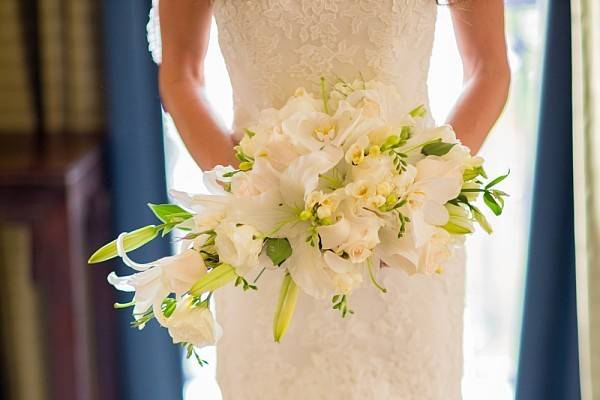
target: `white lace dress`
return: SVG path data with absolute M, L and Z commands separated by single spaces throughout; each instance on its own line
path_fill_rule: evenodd
M 266 274 L 260 279 L 258 292 L 243 292 L 238 288 L 228 288 L 220 292 L 217 299 L 217 317 L 224 329 L 224 335 L 218 346 L 218 380 L 225 400 L 365 399 L 461 399 L 462 352 L 465 264 L 464 250 L 460 250 L 439 276 L 409 276 L 402 272 L 386 268 L 379 270 L 379 279 L 388 290 L 386 295 L 367 285 L 350 296 L 350 306 L 356 313 L 345 320 L 331 309 L 331 304 L 301 295 L 293 322 L 282 343 L 272 341 L 272 320 L 281 277 Z M 376 79 L 395 85 L 404 96 L 416 105 L 428 103 L 427 80 L 437 8 L 434 0 L 213 0 L 213 10 L 218 27 L 220 46 L 225 59 L 233 87 L 235 111 L 234 129 L 243 128 L 262 108 L 279 105 L 300 85 L 316 91 L 319 76 Z M 156 10 L 152 11 L 149 25 L 151 46 L 155 59 L 160 60 L 160 45 Z

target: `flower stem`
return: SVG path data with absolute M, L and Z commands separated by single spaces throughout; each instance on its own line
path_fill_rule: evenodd
M 265 271 L 267 269 L 263 267 L 261 271 L 259 273 L 255 278 L 253 281 L 253 283 L 256 283 Z
M 368 258 L 367 261 L 369 276 L 371 281 L 373 285 L 377 288 L 383 293 L 387 293 L 387 289 L 385 288 L 377 282 L 374 275 L 372 270 L 373 264 L 371 258 Z
M 325 113 L 329 115 L 329 108 L 328 104 L 329 96 L 327 90 L 327 85 L 326 81 L 324 77 L 321 77 L 320 80 L 321 92 L 324 108 Z

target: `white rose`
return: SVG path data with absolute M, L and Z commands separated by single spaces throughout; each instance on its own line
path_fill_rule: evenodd
M 222 329 L 215 320 L 210 310 L 206 306 L 195 307 L 191 304 L 192 298 L 189 297 L 179 302 L 171 316 L 164 321 L 164 325 L 167 329 L 174 343 L 189 343 L 199 348 L 216 344 L 222 334 Z
M 359 165 L 352 168 L 350 174 L 352 180 L 366 180 L 370 182 L 375 182 L 377 183 L 390 180 L 395 170 L 392 159 L 388 156 L 384 155 L 368 156 Z
M 363 277 L 361 271 L 364 265 L 357 265 L 345 259 L 330 251 L 326 251 L 323 255 L 324 260 L 328 267 L 330 268 L 332 276 L 332 281 L 334 288 L 334 292 L 338 294 L 348 294 L 355 288 L 359 287 L 363 281 Z
M 220 261 L 229 264 L 235 268 L 238 275 L 244 276 L 254 270 L 258 265 L 258 258 L 263 245 L 263 241 L 258 231 L 250 225 L 243 225 L 237 226 L 235 222 L 225 221 L 215 228 L 216 235 L 215 242 L 215 246 L 219 255 Z
M 453 253 L 452 248 L 452 242 L 450 234 L 442 228 L 437 228 L 429 240 L 423 247 L 419 249 L 419 262 L 417 272 L 426 274 L 441 273 L 444 271 L 443 266 Z

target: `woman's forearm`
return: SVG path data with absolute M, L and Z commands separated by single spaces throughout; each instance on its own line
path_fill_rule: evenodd
M 161 96 L 165 109 L 172 117 L 186 147 L 197 164 L 204 170 L 212 169 L 215 165 L 236 165 L 233 149 L 233 142 L 232 137 L 217 121 L 211 111 L 203 92 L 203 86 L 198 80 L 186 79 L 165 83 L 163 78 L 161 85 Z
M 476 72 L 466 80 L 462 94 L 457 101 L 448 118 L 447 122 L 452 125 L 462 143 L 470 148 L 473 154 L 477 153 L 483 144 L 488 134 L 500 115 L 505 105 L 507 99 L 510 81 L 510 72 L 508 67 L 500 67 Z

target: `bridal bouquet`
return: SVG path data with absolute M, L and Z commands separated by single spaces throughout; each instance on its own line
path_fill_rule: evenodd
M 182 343 L 190 356 L 196 347 L 215 344 L 221 332 L 209 309 L 213 292 L 231 283 L 245 290 L 258 290 L 262 274 L 280 273 L 282 282 L 273 325 L 274 340 L 280 342 L 292 318 L 299 291 L 318 298 L 330 296 L 333 308 L 345 316 L 350 313 L 349 295 L 367 280 L 384 293 L 386 289 L 375 279 L 374 269 L 383 266 L 402 269 L 410 274 L 442 274 L 445 261 L 451 256 L 463 235 L 473 232 L 475 223 L 490 234 L 491 228 L 484 215 L 475 204 L 479 199 L 496 215 L 501 215 L 506 194 L 494 187 L 508 175 L 501 176 L 488 182 L 481 157 L 472 157 L 468 148 L 460 144 L 450 126 L 429 127 L 424 106 L 408 107 L 393 87 L 375 81 L 337 82 L 329 89 L 325 80 L 321 78 L 321 92 L 317 97 L 300 87 L 281 109 L 265 109 L 235 148 L 239 164 L 237 168 L 220 166 L 203 174 L 210 194 L 192 195 L 176 191 L 171 194 L 179 204 L 148 205 L 161 223 L 122 234 L 91 256 L 90 264 L 118 256 L 138 273 L 122 277 L 111 273 L 107 280 L 118 289 L 135 292 L 131 303 L 114 305 L 133 308 L 134 326 L 141 328 L 153 318 L 167 328 L 175 343 Z M 158 236 L 164 236 L 176 228 L 183 232 L 181 253 L 146 264 L 135 263 L 126 254 Z

